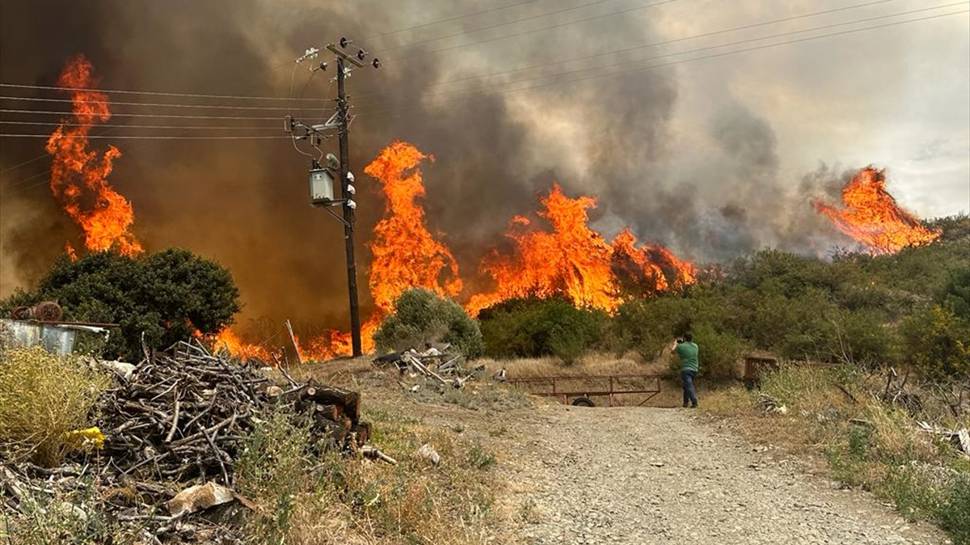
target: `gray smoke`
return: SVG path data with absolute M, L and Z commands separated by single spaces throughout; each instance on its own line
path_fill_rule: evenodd
M 0 80 L 52 86 L 68 57 L 81 52 L 91 60 L 105 88 L 187 91 L 220 94 L 320 97 L 320 111 L 301 114 L 320 118 L 334 93 L 332 69 L 309 78 L 302 64 L 294 73 L 292 59 L 306 48 L 348 34 L 386 59 L 382 70 L 357 70 L 349 82 L 359 116 L 353 126 L 351 164 L 359 179 L 358 252 L 364 262 L 358 280 L 366 287 L 366 235 L 384 210 L 377 188 L 363 177 L 362 167 L 395 138 L 409 141 L 437 159 L 424 165 L 429 225 L 455 251 L 468 285 L 479 284 L 478 263 L 488 248 L 500 244 L 509 218 L 536 210 L 536 196 L 558 180 L 570 194 L 594 194 L 601 200 L 592 218 L 609 236 L 629 224 L 642 239 L 667 244 L 683 255 L 702 261 L 727 259 L 769 244 L 812 252 L 815 234 L 832 232 L 810 209 L 805 192 L 820 191 L 822 173 L 793 188 L 779 180 L 775 136 L 768 122 L 738 104 L 718 114 L 707 129 L 711 154 L 692 158 L 686 168 L 669 158 L 670 125 L 678 95 L 676 67 L 609 76 L 594 63 L 553 64 L 564 57 L 587 55 L 657 38 L 648 17 L 611 17 L 438 54 L 433 49 L 525 30 L 541 24 L 512 26 L 403 49 L 394 46 L 551 10 L 559 4 L 547 2 L 381 38 L 380 33 L 483 8 L 473 1 L 317 3 L 308 0 L 283 3 L 266 0 L 137 2 L 122 1 L 8 0 L 3 3 Z M 286 318 L 319 326 L 344 327 L 345 275 L 340 225 L 307 203 L 306 160 L 286 141 L 123 141 L 111 183 L 134 203 L 136 233 L 150 251 L 179 245 L 220 261 L 231 269 L 244 295 L 246 317 Z M 4 175 L 2 242 L 4 296 L 16 285 L 31 282 L 77 233 L 54 204 L 44 183 L 12 186 L 27 170 Z M 0 165 L 10 166 L 42 153 L 42 140 L 3 142 Z M 575 82 L 540 77 L 558 71 L 589 69 L 591 78 Z M 114 118 L 113 123 L 171 124 L 162 119 Z M 157 109 L 115 106 L 114 112 L 149 112 Z M 524 66 L 538 67 L 497 77 L 482 77 Z M 118 95 L 113 100 L 165 101 Z M 636 59 L 628 55 L 609 59 L 609 63 Z M 445 87 L 441 84 L 461 78 L 470 80 Z M 281 125 L 281 121 L 239 123 Z

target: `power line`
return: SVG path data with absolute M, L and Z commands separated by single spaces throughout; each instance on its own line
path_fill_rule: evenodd
M 128 124 L 106 124 L 98 123 L 97 127 L 125 128 L 138 129 L 161 129 L 165 130 L 172 129 L 201 130 L 280 130 L 281 126 L 277 125 L 269 126 L 197 126 L 175 125 L 150 125 Z M 0 120 L 0 124 L 42 126 L 60 126 L 73 127 L 84 126 L 84 124 L 74 123 L 44 122 L 22 121 L 12 121 Z
M 591 16 L 530 30 L 452 46 L 429 50 L 427 53 L 434 53 L 462 48 L 526 35 L 567 26 L 575 24 L 655 7 L 679 1 L 680 0 L 662 0 L 654 3 L 628 8 L 613 12 Z M 570 11 L 603 3 L 611 0 L 600 0 L 598 1 L 558 10 L 488 27 L 484 27 L 470 31 L 407 44 L 390 50 L 391 51 L 440 40 L 492 29 L 564 12 Z M 395 55 L 389 58 L 397 58 Z
M 544 68 L 550 66 L 570 63 L 629 52 L 636 50 L 667 45 L 680 42 L 750 29 L 817 16 L 893 2 L 898 0 L 876 0 L 859 4 L 802 14 L 766 21 L 706 32 L 662 41 L 645 43 L 590 55 L 526 66 L 511 70 L 483 75 L 476 75 L 455 79 L 435 85 L 439 87 L 472 80 L 487 79 L 495 77 Z M 379 91 L 356 96 L 359 98 L 385 94 Z
M 710 46 L 703 47 L 649 57 L 635 61 L 598 66 L 596 70 L 621 67 L 626 68 L 633 64 L 638 64 L 669 57 L 684 55 L 783 37 L 868 22 L 918 13 L 966 4 L 966 2 L 955 2 L 937 6 L 912 10 L 885 15 L 859 19 L 846 22 L 828 24 L 800 30 L 785 32 Z M 584 68 L 523 78 L 501 84 L 505 85 L 549 78 L 553 78 L 575 74 L 590 74 L 590 69 Z M 475 94 L 491 90 L 496 87 L 486 85 L 481 87 L 449 90 L 423 94 L 421 98 L 446 94 L 454 94 L 457 99 L 469 94 Z M 530 89 L 547 85 L 547 84 L 520 88 L 512 90 Z M 682 61 L 672 61 L 658 66 L 668 66 Z M 600 75 L 593 75 L 575 80 L 589 79 Z M 385 103 L 370 104 L 371 107 L 380 105 Z M 822 37 L 841 34 L 840 33 L 820 36 Z M 775 44 L 767 44 L 763 47 L 771 47 Z M 749 47 L 739 51 L 749 51 Z M 867 27 L 859 30 L 869 30 Z M 908 20 L 901 23 L 911 22 Z M 914 19 L 918 21 L 924 19 Z M 619 73 L 630 71 L 626 70 Z M 714 57 L 723 55 L 719 54 Z
M 258 106 L 203 105 L 199 105 L 175 103 L 152 103 L 112 101 L 107 100 L 103 101 L 85 101 L 86 104 L 103 104 L 115 106 L 164 107 L 179 108 L 223 109 L 232 110 L 269 110 L 292 111 L 317 111 L 323 109 L 322 107 L 313 108 L 307 107 L 294 109 L 286 106 L 270 106 L 266 107 Z M 74 99 L 60 98 L 43 98 L 11 96 L 0 96 L 0 100 L 5 100 L 39 102 L 74 103 Z M 90 90 L 93 92 L 102 92 L 95 90 Z
M 575 82 L 589 79 L 623 75 L 628 73 L 642 71 L 703 60 L 718 58 L 742 53 L 811 41 L 832 37 L 857 33 L 902 25 L 910 23 L 931 20 L 956 15 L 970 13 L 970 9 L 961 11 L 951 12 L 923 17 L 891 22 L 867 27 L 836 32 L 781 42 L 756 46 L 719 53 L 646 66 L 635 70 L 626 70 L 600 75 L 600 74 L 570 79 L 562 81 L 553 81 L 531 86 L 517 88 L 506 91 L 506 93 L 519 92 L 558 84 Z M 899 16 L 913 11 L 872 18 L 808 29 L 754 39 L 745 40 L 737 43 L 756 41 L 787 35 L 791 35 L 849 24 L 857 24 L 864 21 Z M 163 116 L 141 115 L 141 117 L 189 117 L 207 119 L 211 116 Z M 367 112 L 364 115 L 380 115 L 394 112 L 390 110 Z M 915 11 L 924 11 L 932 9 L 937 9 L 964 3 L 947 4 Z M 41 156 L 6 169 L 7 171 L 40 159 Z M 732 43 L 713 46 L 707 49 L 726 47 L 736 44 Z M 274 120 L 278 118 L 256 118 L 246 117 L 230 119 L 270 119 Z M 31 137 L 49 137 L 46 135 L 31 135 Z M 27 180 L 32 179 L 47 172 L 32 176 Z M 70 114 L 70 112 L 51 112 L 62 114 Z M 560 74 L 551 74 L 547 77 L 553 77 Z M 137 114 L 128 114 L 132 116 L 140 116 Z M 679 52 L 683 55 L 690 52 Z M 22 112 L 33 112 L 28 109 Z M 213 137 L 200 137 L 204 139 Z M 288 137 L 275 137 L 279 139 Z M 92 136 L 88 138 L 96 138 Z
M 32 85 L 8 83 L 0 83 L 0 87 L 42 90 L 69 91 L 94 91 L 112 94 L 129 94 L 157 96 L 203 98 L 250 100 L 298 101 L 311 101 L 320 102 L 316 99 L 298 99 L 286 97 L 270 96 L 237 95 L 173 92 L 145 91 L 114 89 L 96 89 L 73 87 Z
M 401 28 L 363 38 L 363 41 L 369 41 L 375 39 L 380 39 L 386 36 L 442 23 L 449 22 L 485 14 L 492 12 L 505 10 L 536 2 L 540 0 L 526 0 L 512 4 L 490 8 L 476 12 L 452 16 L 408 27 Z M 270 64 L 271 70 L 277 70 L 286 65 L 295 64 L 290 59 Z
M 30 181 L 39 177 L 50 173 L 50 168 L 46 169 L 46 170 L 33 175 L 26 178 L 21 179 L 8 185 L 9 185 L 8 189 L 14 189 L 18 190 L 31 188 L 41 184 L 25 184 L 24 182 Z M 49 157 L 46 154 L 42 157 Z
M 61 86 L 52 86 L 6 83 L 0 83 L 0 87 L 40 90 L 73 91 L 93 91 L 112 94 L 128 94 L 156 96 L 250 100 L 298 101 L 303 102 L 311 101 L 320 102 L 316 99 L 269 96 L 217 94 L 129 90 L 121 89 L 95 89 Z M 532 30 L 522 33 L 500 37 L 499 39 L 518 36 L 600 18 L 652 7 L 673 2 L 679 0 L 663 0 L 663 1 L 607 14 L 576 20 L 565 23 Z M 491 26 L 475 29 L 469 32 L 476 32 L 508 25 L 604 3 L 612 0 L 597 0 L 568 8 L 565 8 Z M 432 51 L 433 52 L 495 41 L 491 39 Z M 465 32 L 437 38 L 428 41 L 435 41 L 465 34 Z M 417 44 L 412 43 L 401 46 L 392 50 Z M 493 11 L 502 8 L 496 8 L 486 11 Z
M 479 32 L 516 24 L 524 22 L 593 6 L 609 2 L 614 0 L 594 0 L 573 6 L 536 14 L 526 17 L 469 30 L 408 43 L 389 49 L 384 50 L 381 52 L 394 51 L 428 43 L 462 36 Z
M 194 115 L 154 114 L 113 113 L 112 112 L 111 117 L 137 117 L 160 118 L 191 119 L 211 119 L 234 120 L 270 120 L 279 121 L 280 117 L 237 116 L 216 116 Z M 75 114 L 70 111 L 28 110 L 20 109 L 0 109 L 0 113 L 19 113 L 26 114 L 57 115 L 72 116 Z
M 44 153 L 46 154 L 41 155 L 6 168 L 0 170 L 0 173 L 7 172 L 34 162 L 35 162 L 48 156 L 48 154 Z
M 485 14 L 492 12 L 505 10 L 520 6 L 537 2 L 539 0 L 526 0 L 512 4 L 485 9 L 477 12 L 453 16 L 424 23 L 409 27 L 397 29 L 368 37 L 364 39 L 365 41 L 377 38 L 382 38 L 390 35 L 422 28 L 446 22 L 453 21 Z
M 836 32 L 770 44 L 756 46 L 715 54 L 651 65 L 633 70 L 625 70 L 604 74 L 597 74 L 560 81 L 553 81 L 530 86 L 516 88 L 501 92 L 505 95 L 554 85 L 615 76 L 703 60 L 719 58 L 757 50 L 766 49 L 838 36 L 851 34 L 917 22 L 931 20 L 950 16 L 970 13 L 970 9 L 899 21 L 891 22 L 867 27 Z M 395 110 L 383 110 L 372 112 L 366 112 L 358 115 L 379 115 L 393 113 Z M 463 99 L 465 97 L 453 97 L 442 102 L 452 102 Z
M 74 139 L 127 139 L 150 140 L 222 140 L 253 139 L 291 139 L 291 136 L 243 135 L 233 135 L 229 136 L 221 135 L 208 135 L 204 136 L 190 135 L 91 135 L 81 136 L 63 135 L 59 138 Z M 18 134 L 0 133 L 0 138 L 40 138 L 49 139 L 51 134 Z

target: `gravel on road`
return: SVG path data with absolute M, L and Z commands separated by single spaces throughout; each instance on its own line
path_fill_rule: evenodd
M 908 523 L 890 508 L 867 493 L 842 489 L 836 483 L 802 472 L 804 465 L 751 445 L 717 427 L 692 411 L 634 407 L 590 408 L 547 405 L 537 409 L 538 417 L 525 422 L 525 441 L 508 460 L 520 515 L 518 532 L 524 542 L 536 545 L 568 544 L 791 545 L 937 545 L 949 542 L 935 527 Z

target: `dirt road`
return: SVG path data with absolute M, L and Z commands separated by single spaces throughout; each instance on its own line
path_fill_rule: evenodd
M 792 460 L 774 460 L 775 452 L 764 452 L 717 428 L 691 411 L 626 407 L 589 409 L 554 405 L 541 407 L 524 435 L 529 438 L 511 462 L 511 478 L 521 504 L 519 518 L 525 520 L 517 531 L 530 544 L 660 544 L 699 545 L 822 544 L 843 545 L 940 544 L 948 542 L 934 527 L 910 525 L 888 507 L 860 491 L 842 490 L 829 481 L 804 474 Z

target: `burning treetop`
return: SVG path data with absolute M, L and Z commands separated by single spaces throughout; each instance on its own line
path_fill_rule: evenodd
M 819 201 L 812 202 L 817 210 L 828 217 L 839 230 L 868 247 L 871 252 L 878 254 L 894 253 L 905 247 L 927 244 L 940 237 L 941 231 L 928 229 L 912 214 L 899 206 L 885 188 L 885 177 L 884 170 L 879 170 L 870 166 L 863 169 L 849 182 L 842 189 L 842 209 Z
M 415 200 L 426 195 L 421 172 L 416 167 L 428 156 L 409 143 L 396 141 L 382 151 L 363 171 L 379 181 L 386 199 L 385 214 L 374 228 L 374 239 L 368 244 L 373 256 L 370 268 L 369 285 L 374 303 L 383 314 L 391 313 L 396 298 L 408 288 L 423 287 L 441 295 L 456 296 L 463 289 L 457 263 L 450 250 L 431 235 L 426 226 L 424 210 Z
M 131 203 L 109 185 L 107 179 L 112 170 L 113 161 L 122 154 L 116 147 L 110 145 L 99 161 L 97 152 L 88 149 L 88 135 L 94 123 L 108 121 L 111 115 L 106 94 L 91 89 L 93 84 L 91 63 L 81 55 L 69 61 L 58 81 L 59 86 L 79 89 L 72 92 L 74 122 L 63 121 L 48 139 L 46 150 L 52 157 L 50 188 L 68 214 L 83 229 L 85 248 L 94 251 L 103 251 L 115 247 L 124 255 L 136 255 L 144 250 L 130 230 L 135 218 Z M 68 252 L 74 256 L 74 249 L 68 244 Z
M 545 297 L 564 293 L 576 306 L 588 306 L 612 312 L 621 304 L 620 284 L 632 279 L 637 286 L 649 286 L 642 291 L 653 293 L 694 283 L 696 271 L 692 264 L 677 258 L 665 247 L 658 245 L 637 246 L 636 238 L 629 229 L 622 231 L 611 244 L 589 227 L 587 210 L 596 206 L 595 198 L 587 196 L 572 198 L 565 195 L 558 184 L 554 184 L 549 194 L 540 199 L 543 209 L 537 213 L 551 224 L 552 231 L 533 230 L 531 220 L 521 216 L 513 217 L 507 236 L 515 243 L 513 255 L 504 255 L 494 252 L 483 261 L 482 267 L 495 281 L 496 287 L 492 292 L 472 296 L 467 308 L 474 314 L 487 307 L 508 299 L 533 295 Z

